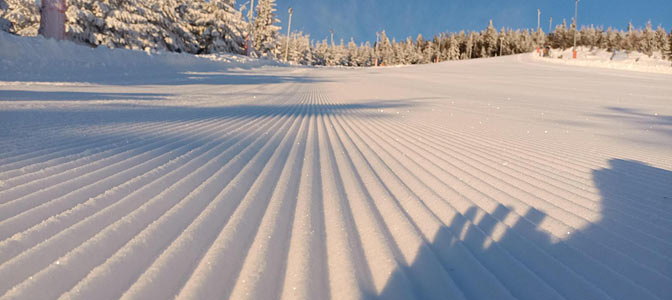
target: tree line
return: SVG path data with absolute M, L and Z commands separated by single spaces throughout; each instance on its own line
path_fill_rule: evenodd
M 591 25 L 582 27 L 577 32 L 572 25 L 567 25 L 566 21 L 556 26 L 553 32 L 547 34 L 542 31 L 504 29 L 496 30 L 491 21 L 484 31 L 478 31 L 438 34 L 427 40 L 420 34 L 415 39 L 409 38 L 399 41 L 388 37 L 385 31 L 377 34 L 377 41 L 372 44 L 368 42 L 357 44 L 351 39 L 347 44 L 342 40 L 338 43 L 325 39 L 321 41 L 312 41 L 308 35 L 297 32 L 291 33 L 287 55 L 290 62 L 307 65 L 346 66 L 361 66 L 423 64 L 441 61 L 491 57 L 531 52 L 540 47 L 549 47 L 557 49 L 573 48 L 575 32 L 577 46 L 605 49 L 611 51 L 617 50 L 642 52 L 650 56 L 656 55 L 662 58 L 672 58 L 672 32 L 668 33 L 660 25 L 655 30 L 650 22 L 642 29 L 636 29 L 631 23 L 625 31 L 611 28 L 605 29 Z M 279 43 L 284 46 L 288 38 L 282 36 Z M 284 56 L 286 50 L 282 46 L 279 52 Z
M 95 47 L 101 46 L 142 50 L 155 50 L 198 54 L 219 53 L 244 53 L 245 39 L 248 35 L 258 37 L 255 41 L 256 54 L 275 56 L 277 36 L 280 27 L 275 25 L 278 21 L 275 17 L 274 0 L 260 0 L 256 8 L 256 17 L 252 25 L 244 19 L 243 14 L 246 7 L 235 8 L 236 0 L 67 0 L 66 21 L 65 27 L 67 39 Z M 34 0 L 0 0 L 0 17 L 11 24 L 6 31 L 23 36 L 37 36 L 40 20 L 40 9 Z
M 545 33 L 541 30 L 530 30 L 496 29 L 491 20 L 485 30 L 453 33 L 442 33 L 426 39 L 421 35 L 403 40 L 390 39 L 385 31 L 377 33 L 377 42 L 356 43 L 352 38 L 349 42 L 328 40 L 314 41 L 308 35 L 298 32 L 291 33 L 289 39 L 280 33 L 274 0 L 259 0 L 255 10 L 256 16 L 250 24 L 244 17 L 247 5 L 236 8 L 236 0 L 68 0 L 66 32 L 68 39 L 93 46 L 193 53 L 193 54 L 228 53 L 245 54 L 246 38 L 252 41 L 255 55 L 278 59 L 287 56 L 289 62 L 306 65 L 343 66 L 361 66 L 423 64 L 441 61 L 470 59 L 523 53 L 547 46 L 564 49 L 572 47 L 576 36 L 577 45 L 611 50 L 636 51 L 671 59 L 672 35 L 659 25 L 655 30 L 650 22 L 641 30 L 628 23 L 627 30 L 589 26 L 584 26 L 577 30 L 565 21 L 557 25 L 551 33 Z M 21 35 L 36 35 L 39 25 L 39 7 L 31 0 L 0 0 L 0 29 Z

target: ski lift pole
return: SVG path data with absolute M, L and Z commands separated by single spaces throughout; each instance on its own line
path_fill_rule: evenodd
M 334 31 L 333 29 L 334 28 L 330 29 L 331 41 L 331 45 L 333 49 L 334 46 L 334 40 L 333 35 L 334 37 Z
M 577 57 L 577 49 L 576 51 L 577 43 L 578 23 L 578 4 L 579 0 L 575 0 L 575 8 L 574 27 L 574 36 L 573 38 L 574 42 L 573 51 L 573 58 L 576 59 Z
M 503 54 L 503 37 L 500 36 L 500 40 L 499 43 L 500 41 L 499 45 L 500 43 L 499 50 L 499 56 L 501 57 Z
M 250 0 L 250 8 L 248 14 L 248 22 L 252 25 L 253 14 L 254 8 L 254 0 Z
M 288 10 L 289 16 L 289 17 L 287 33 L 286 50 L 284 59 L 287 63 L 288 59 L 289 45 L 290 37 L 291 23 L 293 12 L 293 10 L 290 6 Z
M 248 14 L 248 33 L 245 40 L 245 55 L 248 56 L 253 56 L 251 55 L 255 52 L 254 49 L 254 38 L 253 34 L 254 30 L 253 20 L 254 14 L 254 0 L 250 0 L 250 8 Z
M 54 38 L 58 40 L 62 40 L 65 39 L 65 22 L 66 0 L 42 0 L 41 5 L 41 15 L 40 26 L 38 32 L 41 35 L 47 38 Z

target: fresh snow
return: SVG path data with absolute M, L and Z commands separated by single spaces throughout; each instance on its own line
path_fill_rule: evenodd
M 636 71 L 653 73 L 672 74 L 672 61 L 660 57 L 660 53 L 656 52 L 654 55 L 650 56 L 634 51 L 630 52 L 622 51 L 608 51 L 601 49 L 592 49 L 585 47 L 577 47 L 577 59 L 573 59 L 572 53 L 572 49 L 552 49 L 550 53 L 550 57 L 541 57 L 535 53 L 530 54 L 533 58 L 552 63 L 557 63 L 578 66 L 583 66 L 604 68 Z
M 194 299 L 411 299 L 672 299 L 672 79 L 671 75 L 545 63 L 530 54 L 399 68 L 300 68 L 234 56 L 204 57 L 87 47 L 37 38 L 22 38 L 0 33 L 0 299 L 164 299 L 176 297 Z

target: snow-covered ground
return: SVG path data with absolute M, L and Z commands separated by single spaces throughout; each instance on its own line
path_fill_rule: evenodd
M 529 55 L 533 58 L 552 63 L 580 66 L 594 67 L 655 73 L 672 74 L 672 61 L 662 58 L 660 53 L 657 51 L 650 56 L 637 52 L 615 51 L 607 51 L 603 49 L 591 49 L 587 47 L 577 47 L 577 58 L 573 59 L 572 49 L 551 49 L 549 57 L 541 57 L 535 53 Z
M 165 299 L 175 297 L 201 299 L 363 299 L 670 299 L 672 295 L 672 81 L 671 75 L 549 64 L 526 55 L 399 68 L 342 69 L 285 67 L 252 62 L 246 64 L 185 56 L 75 47 L 66 43 L 0 36 L 0 297 L 10 299 Z M 45 47 L 62 59 L 52 64 L 35 47 Z

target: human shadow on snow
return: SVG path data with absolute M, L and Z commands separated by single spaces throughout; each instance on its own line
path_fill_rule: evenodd
M 672 171 L 658 168 L 637 161 L 611 159 L 608 168 L 592 170 L 592 179 L 601 197 L 600 219 L 559 239 L 540 227 L 543 221 L 557 221 L 542 211 L 533 208 L 518 217 L 511 207 L 499 205 L 493 213 L 484 213 L 476 204 L 453 219 L 452 223 L 442 227 L 433 240 L 421 248 L 412 264 L 394 272 L 390 277 L 382 293 L 370 297 L 381 299 L 393 299 L 401 297 L 398 290 L 410 282 L 418 299 L 448 297 L 431 290 L 423 290 L 410 274 L 435 269 L 437 263 L 450 276 L 467 299 L 495 299 L 500 291 L 509 291 L 515 299 L 672 299 Z M 508 218 L 513 221 L 495 242 L 488 237 L 496 232 L 496 225 Z

